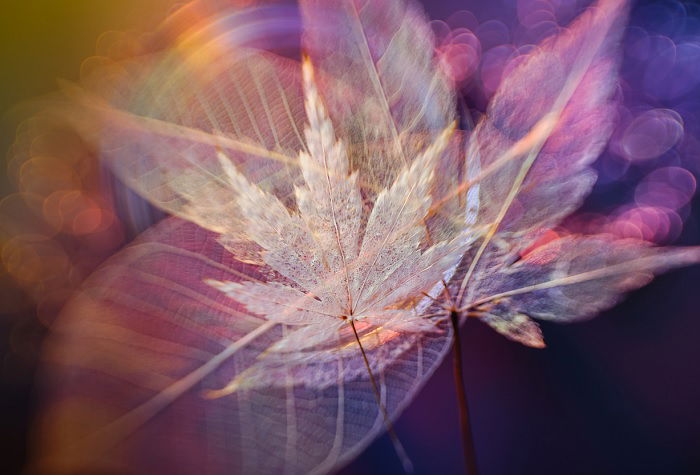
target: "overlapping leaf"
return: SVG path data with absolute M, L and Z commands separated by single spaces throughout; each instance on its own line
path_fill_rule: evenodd
M 626 5 L 623 1 L 601 0 L 578 18 L 563 32 L 544 41 L 504 78 L 490 105 L 485 118 L 478 124 L 470 139 L 467 154 L 469 160 L 478 160 L 477 177 L 480 208 L 476 222 L 487 223 L 490 229 L 485 238 L 466 258 L 466 273 L 454 288 L 463 298 L 459 304 L 473 311 L 496 330 L 510 338 L 535 347 L 545 346 L 538 327 L 529 317 L 567 321 L 590 317 L 614 304 L 623 292 L 646 284 L 652 273 L 698 260 L 696 250 L 655 250 L 642 242 L 616 241 L 610 236 L 568 236 L 531 251 L 538 238 L 578 207 L 595 182 L 595 173 L 589 166 L 602 150 L 611 132 L 615 114 L 611 95 L 616 82 L 616 44 L 619 40 Z

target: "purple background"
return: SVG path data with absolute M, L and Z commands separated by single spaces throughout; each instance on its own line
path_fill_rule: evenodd
M 463 331 L 466 383 L 481 474 L 700 474 L 700 344 L 700 266 L 667 273 L 594 320 L 573 325 L 541 324 L 548 347 L 537 351 L 508 341 L 479 322 L 469 321 Z M 691 245 L 700 243 L 700 201 L 693 186 L 682 188 L 682 168 L 697 176 L 700 169 L 700 8 L 694 2 L 635 1 L 624 45 L 620 94 L 622 120 L 609 148 L 596 164 L 602 178 L 579 215 L 566 224 L 572 229 L 615 231 L 621 235 L 642 236 L 663 244 Z M 475 59 L 500 57 L 499 52 L 534 42 L 549 34 L 556 24 L 564 25 L 586 6 L 584 1 L 424 1 L 429 17 L 450 22 L 450 29 L 469 28 L 480 43 Z M 420 474 L 462 473 L 462 460 L 451 368 L 448 358 L 396 424 L 397 431 Z M 0 473 L 19 473 L 26 457 L 26 434 L 32 415 L 31 385 L 38 344 L 43 332 L 39 324 L 14 325 L 17 314 L 0 319 L 0 354 L 3 366 L 0 390 Z M 39 44 L 47 58 L 55 48 L 73 48 L 71 58 L 58 66 L 49 61 L 45 83 L 35 84 L 21 80 L 35 73 L 25 58 L 42 54 L 9 36 L 2 63 L 15 77 L 15 84 L 3 84 L 3 106 L 54 88 L 53 76 L 71 77 L 82 59 L 93 52 L 94 38 L 70 45 L 68 30 L 48 30 L 56 35 Z M 346 475 L 403 473 L 387 436 L 382 436 L 341 473 Z M 474 111 L 483 111 L 492 88 L 475 68 L 460 81 L 464 102 Z M 670 167 L 671 177 L 656 201 L 664 210 L 632 212 L 645 204 L 638 187 L 655 170 Z M 20 356 L 10 343 L 19 334 L 33 346 Z M 44 29 L 60 21 L 37 10 L 36 23 Z M 16 124 L 3 125 L 2 147 L 7 150 Z M 652 121 L 634 129 L 634 118 L 651 110 Z M 642 140 L 645 135 L 653 138 L 651 145 L 662 143 L 655 157 Z M 92 25 L 89 14 L 76 24 Z M 19 321 L 31 322 L 31 315 L 19 315 Z M 672 110 L 678 115 L 658 114 L 658 110 Z M 454 14 L 459 10 L 469 10 L 474 15 Z M 611 216 L 601 225 L 600 215 Z M 4 22 L 15 19 L 11 11 Z M 127 28 L 117 23 L 109 28 Z

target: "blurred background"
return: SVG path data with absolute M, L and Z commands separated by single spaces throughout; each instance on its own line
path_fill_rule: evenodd
M 665 274 L 596 319 L 572 325 L 541 324 L 548 347 L 544 350 L 528 349 L 508 341 L 479 322 L 469 320 L 463 332 L 466 380 L 481 474 L 700 474 L 700 266 Z M 128 52 L 128 41 L 115 42 L 107 32 L 152 30 L 174 5 L 174 0 L 26 0 L 4 2 L 0 19 L 0 120 L 0 150 L 7 151 L 0 179 L 0 473 L 20 473 L 27 457 L 27 436 L 34 410 L 32 387 L 39 349 L 48 324 L 74 287 L 104 259 L 118 250 L 160 215 L 133 196 L 118 189 L 77 139 L 52 128 L 38 137 L 32 132 L 42 126 L 41 118 L 25 121 L 35 110 L 32 99 L 55 91 L 58 78 L 77 81 L 85 60 L 103 47 L 119 44 Z M 635 1 L 623 44 L 618 126 L 605 153 L 596 164 L 600 180 L 582 209 L 562 225 L 565 230 L 580 232 L 609 232 L 622 236 L 642 238 L 663 245 L 700 245 L 700 200 L 695 188 L 700 168 L 700 5 L 685 1 Z M 451 75 L 461 91 L 463 117 L 479 118 L 510 62 L 578 15 L 588 2 L 572 0 L 498 0 L 490 1 L 424 0 L 424 6 L 433 23 L 438 53 L 449 61 Z M 462 460 L 450 360 L 445 362 L 395 425 L 419 473 L 462 473 Z M 346 475 L 403 473 L 387 437 L 382 437 L 342 472 Z
M 0 425 L 0 473 L 20 473 L 27 457 L 27 437 L 33 411 L 32 384 L 40 346 L 48 321 L 40 317 L 52 318 L 70 291 L 84 276 L 86 272 L 71 272 L 66 264 L 69 254 L 78 261 L 88 253 L 89 269 L 124 242 L 118 235 L 109 245 L 86 253 L 84 242 L 72 241 L 66 250 L 56 248 L 55 233 L 44 231 L 44 224 L 27 206 L 27 202 L 41 202 L 58 191 L 73 191 L 89 187 L 100 188 L 100 180 L 89 167 L 78 167 L 88 172 L 75 186 L 61 186 L 76 160 L 84 158 L 87 163 L 95 162 L 75 153 L 70 145 L 48 142 L 44 149 L 65 151 L 66 157 L 51 157 L 51 153 L 33 153 L 23 137 L 32 135 L 30 125 L 26 121 L 35 109 L 28 101 L 55 91 L 58 78 L 77 81 L 83 60 L 95 54 L 98 37 L 108 30 L 148 29 L 164 16 L 173 1 L 31 0 L 2 2 L 0 20 L 0 59 L 3 73 L 0 77 L 0 145 L 2 160 L 0 179 L 0 244 L 2 255 L 0 270 L 0 411 L 3 421 Z M 34 154 L 40 157 L 33 171 L 31 165 L 21 168 Z M 20 169 L 24 170 L 25 186 L 20 185 Z M 78 192 L 70 197 L 82 197 Z

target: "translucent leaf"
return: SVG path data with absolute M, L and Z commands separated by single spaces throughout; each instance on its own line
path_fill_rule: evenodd
M 266 322 L 217 289 L 205 283 L 205 279 L 240 282 L 256 275 L 256 267 L 239 263 L 217 243 L 216 234 L 189 223 L 170 218 L 149 231 L 92 277 L 61 317 L 50 346 L 46 375 L 57 384 L 44 396 L 51 402 L 40 423 L 43 449 L 37 463 L 55 470 L 130 473 L 154 472 L 255 473 L 292 473 L 327 472 L 349 461 L 385 428 L 354 339 L 342 334 L 340 343 L 347 349 L 326 355 L 325 362 L 312 353 L 309 360 L 296 363 L 287 355 L 267 362 L 254 386 L 213 400 L 203 396 L 212 390 L 218 390 L 254 364 L 259 355 L 292 330 L 279 326 L 257 336 L 204 377 L 186 378 Z M 391 417 L 396 417 L 431 374 L 450 346 L 450 330 L 411 335 L 385 330 L 371 332 L 357 324 L 378 379 L 383 402 Z M 283 384 L 298 377 L 314 384 Z M 183 380 L 187 385 L 172 387 Z
M 340 88 L 321 82 L 321 93 L 327 100 L 330 116 L 334 120 L 339 135 L 358 147 L 370 147 L 374 144 L 380 144 L 385 158 L 381 167 L 371 163 L 366 164 L 367 170 L 384 187 L 391 183 L 395 173 L 401 168 L 391 161 L 403 164 L 410 162 L 416 155 L 416 144 L 407 139 L 427 134 L 424 140 L 428 143 L 439 135 L 454 119 L 454 92 L 442 69 L 434 63 L 432 34 L 423 14 L 415 5 L 407 2 L 386 1 L 346 0 L 330 3 L 319 0 L 305 0 L 300 2 L 304 24 L 303 46 L 313 63 L 330 77 L 343 78 L 346 88 Z
M 487 226 L 488 230 L 479 247 L 466 256 L 466 272 L 455 288 L 462 306 L 472 308 L 492 282 L 512 286 L 510 263 L 546 230 L 555 225 L 577 208 L 593 186 L 596 176 L 588 166 L 601 152 L 612 130 L 615 116 L 611 95 L 616 83 L 617 47 L 626 8 L 625 1 L 601 0 L 573 21 L 566 29 L 546 40 L 531 52 L 520 58 L 505 76 L 481 121 L 470 138 L 467 151 L 473 185 L 469 191 L 478 193 L 479 208 L 472 219 Z M 494 309 L 482 308 L 484 321 L 506 336 L 533 346 L 542 346 L 540 331 L 525 315 L 539 316 L 531 308 L 503 308 L 493 301 Z M 579 311 L 593 316 L 597 310 L 580 306 L 574 309 L 562 305 L 559 309 L 564 314 Z
M 589 318 L 617 303 L 624 293 L 649 283 L 655 274 L 700 260 L 700 250 L 696 248 L 679 249 L 675 248 L 654 248 L 647 242 L 629 239 L 616 239 L 608 235 L 578 236 L 573 235 L 554 240 L 529 252 L 513 263 L 513 255 L 503 254 L 492 258 L 487 272 L 481 272 L 482 277 L 474 287 L 476 291 L 470 299 L 474 308 L 509 319 L 520 312 L 539 319 L 566 322 Z
M 229 155 L 254 183 L 289 202 L 298 177 L 297 154 L 306 147 L 302 133 L 304 118 L 299 63 L 266 53 L 238 48 L 217 47 L 193 51 L 183 48 L 125 62 L 110 64 L 95 70 L 85 82 L 90 85 L 97 84 L 90 89 L 80 89 L 68 85 L 63 88 L 76 101 L 61 114 L 86 138 L 99 146 L 102 158 L 125 183 L 160 208 L 224 235 L 223 242 L 230 251 L 255 261 L 256 248 L 249 248 L 243 236 L 233 193 L 225 181 L 216 154 L 220 150 Z
M 617 48 L 624 14 L 624 1 L 604 0 L 589 9 L 559 34 L 546 40 L 530 53 L 517 59 L 518 63 L 505 77 L 490 104 L 486 114 L 471 136 L 467 152 L 468 159 L 478 159 L 480 164 L 480 205 L 479 220 L 484 223 L 493 223 L 498 233 L 517 233 L 554 225 L 578 206 L 595 181 L 595 174 L 587 167 L 600 154 L 611 132 L 615 115 L 610 99 L 616 80 Z

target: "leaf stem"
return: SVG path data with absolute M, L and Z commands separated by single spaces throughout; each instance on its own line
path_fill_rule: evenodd
M 381 397 L 376 380 L 370 367 L 368 359 L 353 320 L 350 318 L 350 324 L 357 342 L 360 349 L 363 360 L 368 373 L 373 392 L 387 429 L 390 439 L 406 473 L 413 473 L 413 466 L 394 430 L 385 407 L 382 402 Z
M 450 312 L 450 319 L 453 331 L 453 360 L 454 378 L 459 410 L 460 424 L 462 439 L 462 449 L 464 458 L 465 472 L 468 475 L 478 475 L 476 460 L 476 455 L 470 423 L 469 409 L 464 384 L 461 341 L 459 330 L 459 314 L 455 311 Z

